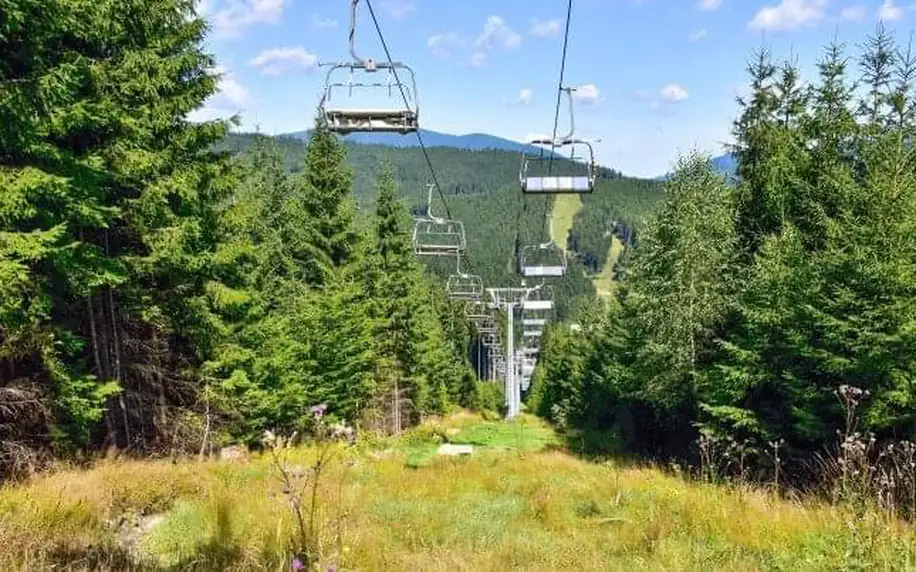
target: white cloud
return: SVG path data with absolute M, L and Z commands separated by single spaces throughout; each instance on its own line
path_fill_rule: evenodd
M 766 5 L 758 11 L 753 19 L 747 26 L 752 29 L 769 30 L 789 30 L 817 23 L 824 18 L 827 0 L 783 0 L 777 5 Z
M 415 10 L 415 2 L 412 0 L 384 0 L 381 4 L 387 11 L 392 18 L 396 20 L 402 20 Z
M 188 116 L 188 120 L 195 122 L 200 122 L 229 117 L 243 110 L 250 101 L 250 94 L 234 77 L 232 73 L 225 67 L 220 65 L 210 69 L 209 73 L 220 76 L 217 86 L 217 92 L 209 98 L 202 107 L 191 112 Z
M 698 0 L 698 7 L 702 10 L 706 11 L 710 11 L 715 10 L 721 6 L 723 0 Z
M 221 3 L 210 0 L 207 7 L 208 12 L 214 4 L 222 6 L 213 13 L 211 20 L 215 32 L 223 36 L 234 37 L 239 35 L 251 26 L 258 24 L 275 24 L 279 22 L 289 0 L 225 0 Z
M 840 13 L 840 19 L 846 21 L 858 21 L 863 19 L 865 15 L 865 7 L 856 5 L 854 6 L 849 6 L 842 9 Z
M 903 15 L 903 10 L 898 6 L 894 4 L 893 0 L 885 0 L 878 10 L 878 19 L 885 22 L 890 22 L 900 20 Z
M 245 105 L 249 102 L 250 98 L 249 92 L 235 79 L 233 74 L 224 66 L 219 65 L 212 69 L 212 73 L 221 75 L 218 85 L 218 92 L 216 97 L 224 99 L 230 104 L 241 107 Z
M 707 29 L 700 29 L 693 31 L 689 34 L 688 38 L 690 42 L 696 42 L 701 40 L 707 36 Z
M 571 94 L 574 100 L 585 105 L 591 105 L 597 102 L 600 97 L 600 90 L 595 84 L 591 83 L 577 86 L 575 91 Z
M 485 24 L 483 32 L 478 36 L 474 43 L 476 48 L 487 50 L 496 45 L 511 49 L 519 47 L 521 43 L 521 36 L 510 27 L 505 22 L 501 16 L 489 15 Z
M 540 21 L 536 19 L 533 19 L 530 31 L 531 34 L 538 37 L 553 37 L 559 34 L 561 27 L 561 21 L 557 19 L 553 19 L 545 21 Z
M 689 93 L 681 86 L 677 84 L 669 84 L 662 88 L 660 94 L 663 100 L 670 102 L 680 102 L 689 98 Z
M 453 49 L 462 43 L 460 38 L 456 32 L 446 32 L 444 33 L 436 34 L 429 37 L 427 41 L 428 46 L 434 56 L 445 59 L 450 57 Z
M 211 7 L 211 0 L 197 0 L 195 8 L 198 15 L 203 16 L 207 15 Z
M 531 103 L 533 99 L 533 91 L 529 88 L 521 89 L 517 98 L 516 103 L 523 105 L 527 105 Z
M 471 55 L 470 62 L 470 66 L 477 68 L 482 67 L 486 64 L 487 60 L 487 56 L 486 52 L 476 51 Z
M 297 67 L 309 70 L 315 68 L 318 62 L 317 56 L 310 53 L 301 46 L 265 49 L 249 62 L 249 66 L 261 68 L 262 75 L 279 75 L 284 72 Z
M 318 28 L 335 28 L 338 26 L 338 22 L 332 18 L 322 17 L 317 14 L 312 13 L 311 18 L 311 22 L 313 27 Z

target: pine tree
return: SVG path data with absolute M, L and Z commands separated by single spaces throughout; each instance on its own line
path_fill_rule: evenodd
M 711 171 L 706 157 L 695 154 L 681 159 L 666 187 L 666 198 L 644 234 L 630 270 L 631 282 L 625 301 L 636 317 L 635 332 L 642 341 L 636 361 L 646 398 L 663 408 L 676 408 L 692 399 L 702 356 L 716 325 L 726 314 L 733 285 L 729 281 L 732 271 L 735 242 L 735 227 L 729 191 L 720 177 Z
M 205 355 L 213 341 L 213 326 L 203 285 L 209 278 L 208 255 L 215 239 L 216 206 L 225 192 L 223 160 L 208 149 L 226 133 L 226 122 L 190 124 L 184 118 L 216 90 L 216 77 L 205 72 L 215 63 L 200 47 L 206 28 L 186 0 L 121 2 L 23 2 L 14 7 L 0 35 L 2 97 L 0 101 L 1 231 L 5 234 L 2 268 L 19 282 L 25 305 L 0 322 L 5 350 L 2 386 L 24 377 L 54 394 L 55 421 L 74 438 L 87 438 L 103 411 L 108 437 L 121 445 L 139 444 L 168 432 L 170 400 L 194 398 L 185 372 Z
M 349 262 L 357 247 L 359 237 L 354 225 L 355 206 L 351 200 L 352 172 L 345 162 L 346 152 L 344 147 L 320 120 L 316 120 L 307 148 L 304 167 L 300 182 L 304 189 L 304 205 L 316 232 L 313 242 L 314 246 L 325 255 L 334 268 L 341 268 Z

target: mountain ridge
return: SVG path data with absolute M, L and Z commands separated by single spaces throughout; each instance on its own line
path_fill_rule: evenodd
M 497 150 L 519 152 L 550 152 L 539 147 L 485 133 L 476 132 L 465 134 L 453 134 L 420 128 L 420 133 L 427 148 L 443 147 L 467 150 Z M 341 137 L 346 142 L 365 145 L 379 145 L 397 148 L 419 147 L 419 142 L 415 134 L 373 133 L 350 133 Z M 710 158 L 710 163 L 716 172 L 727 177 L 735 176 L 737 162 L 732 152 Z M 311 130 L 304 130 L 280 134 L 277 136 L 306 141 L 309 137 Z M 670 177 L 670 172 L 656 177 L 633 177 L 659 181 L 663 181 Z M 602 167 L 619 172 L 616 168 L 601 165 Z M 556 157 L 562 157 L 560 153 L 555 152 Z
M 446 147 L 467 150 L 486 150 L 490 149 L 519 152 L 550 152 L 539 147 L 485 133 L 477 132 L 459 135 L 424 129 L 420 129 L 420 134 L 426 147 Z M 399 148 L 419 147 L 419 141 L 415 134 L 375 133 L 359 132 L 341 136 L 345 142 L 367 145 L 380 145 Z M 301 140 L 307 140 L 312 130 L 304 130 L 280 134 L 278 137 L 286 137 Z M 562 155 L 555 152 L 558 157 Z

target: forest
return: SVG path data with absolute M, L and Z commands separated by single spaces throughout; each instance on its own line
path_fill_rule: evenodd
M 578 332 L 556 324 L 548 333 L 528 405 L 555 422 L 581 431 L 590 448 L 662 459 L 687 460 L 720 478 L 737 477 L 808 489 L 822 483 L 856 481 L 885 502 L 913 515 L 912 439 L 916 436 L 916 274 L 916 151 L 911 144 L 916 128 L 916 56 L 908 44 L 901 45 L 880 25 L 856 54 L 838 42 L 825 47 L 817 63 L 818 76 L 809 84 L 802 83 L 797 60 L 775 62 L 766 48 L 755 54 L 747 68 L 751 89 L 733 126 L 738 182 L 730 186 L 710 170 L 707 156 L 685 155 L 626 259 L 626 276 L 612 305 L 582 310 Z
M 0 467 L 5 475 L 25 474 L 57 458 L 87 459 L 112 447 L 139 455 L 201 454 L 228 443 L 256 444 L 265 429 L 296 430 L 314 403 L 328 402 L 328 415 L 374 429 L 394 432 L 454 406 L 500 408 L 500 387 L 480 383 L 469 359 L 473 345 L 462 307 L 445 299 L 442 285 L 454 263 L 418 261 L 410 244 L 411 216 L 426 212 L 427 167 L 417 150 L 343 144 L 319 125 L 308 142 L 232 132 L 233 120 L 192 123 L 184 118 L 217 90 L 214 59 L 202 49 L 207 23 L 191 15 L 190 1 L 133 2 L 122 12 L 105 2 L 16 2 L 3 8 L 12 18 L 0 37 L 4 55 L 0 68 L 0 372 Z M 517 191 L 518 155 L 511 152 L 431 149 L 447 204 L 435 199 L 432 207 L 466 223 L 470 247 L 462 269 L 481 275 L 488 286 L 518 283 L 514 260 L 519 245 L 543 241 L 548 202 L 523 199 Z M 585 272 L 605 256 L 610 240 L 605 223 L 591 217 L 576 226 L 582 237 L 570 274 L 556 287 L 560 317 L 594 294 Z M 629 225 L 619 189 L 640 189 L 643 183 L 603 169 L 598 196 L 616 197 L 601 207 Z
M 328 417 L 393 434 L 456 407 L 500 410 L 502 387 L 482 381 L 474 367 L 475 335 L 461 304 L 447 299 L 442 285 L 453 263 L 418 259 L 411 250 L 411 218 L 433 209 L 465 223 L 469 245 L 462 269 L 480 275 L 488 287 L 518 284 L 518 248 L 544 240 L 552 200 L 519 193 L 517 153 L 430 148 L 442 195 L 427 205 L 428 167 L 418 150 L 344 143 L 317 123 L 308 140 L 233 132 L 234 119 L 194 123 L 185 118 L 217 90 L 216 61 L 202 48 L 208 27 L 187 1 L 135 2 L 115 11 L 113 2 L 15 1 L 0 42 L 0 247 L 0 465 L 5 476 L 31 472 L 57 458 L 88 459 L 112 447 L 139 455 L 202 455 L 229 443 L 256 445 L 265 430 L 302 430 L 315 403 L 326 403 Z M 667 183 L 637 180 L 605 168 L 569 231 L 570 273 L 555 284 L 557 315 L 546 336 L 526 405 L 558 427 L 581 436 L 586 450 L 710 465 L 714 456 L 724 473 L 804 485 L 824 472 L 824 451 L 861 450 L 869 457 L 893 460 L 913 436 L 916 324 L 916 183 L 911 139 L 916 128 L 916 57 L 880 25 L 853 61 L 839 43 L 825 47 L 814 82 L 802 83 L 797 61 L 777 62 L 762 48 L 747 67 L 752 87 L 734 124 L 737 183 L 725 182 L 697 152 L 683 157 Z M 615 235 L 625 246 L 611 300 L 598 299 L 589 277 L 602 269 Z

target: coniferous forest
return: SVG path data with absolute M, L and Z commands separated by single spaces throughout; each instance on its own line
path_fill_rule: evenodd
M 1 2 L 0 57 L 0 465 L 5 476 L 29 471 L 55 458 L 88 458 L 112 446 L 139 455 L 203 454 L 230 443 L 255 445 L 266 430 L 294 431 L 307 424 L 311 405 L 326 402 L 329 417 L 393 433 L 456 407 L 499 410 L 503 391 L 475 371 L 475 334 L 460 305 L 443 295 L 449 262 L 419 260 L 411 250 L 411 217 L 425 209 L 426 165 L 415 150 L 345 144 L 317 123 L 307 142 L 231 132 L 232 120 L 192 123 L 185 118 L 217 90 L 214 59 L 202 47 L 208 28 L 188 0 L 134 1 L 18 0 Z M 813 457 L 842 440 L 876 447 L 913 438 L 916 367 L 916 157 L 910 141 L 916 132 L 916 56 L 880 26 L 857 54 L 837 43 L 824 48 L 813 83 L 803 84 L 796 61 L 775 62 L 763 48 L 747 66 L 752 87 L 733 126 L 738 182 L 724 181 L 701 154 L 686 155 L 664 185 L 603 169 L 595 193 L 584 198 L 569 235 L 570 273 L 556 284 L 558 321 L 548 329 L 527 406 L 578 438 L 585 450 L 707 462 L 716 448 L 743 458 L 738 470 L 766 480 L 775 472 L 802 483 L 817 473 Z M 468 265 L 489 286 L 519 284 L 515 263 L 518 246 L 543 240 L 543 203 L 523 199 L 517 189 L 518 156 L 512 152 L 432 149 L 453 214 L 468 226 Z M 614 235 L 625 244 L 613 297 L 599 300 L 589 278 L 605 264 Z
M 911 465 L 897 454 L 912 450 L 916 369 L 916 182 L 912 141 L 916 127 L 916 58 L 909 45 L 899 43 L 880 25 L 858 51 L 839 44 L 826 45 L 817 64 L 818 76 L 809 84 L 802 84 L 797 61 L 775 62 L 765 48 L 756 53 L 747 68 L 751 89 L 734 124 L 734 152 L 738 160 L 738 183 L 732 187 L 711 172 L 704 156 L 684 156 L 627 260 L 626 278 L 613 305 L 580 315 L 581 332 L 556 325 L 550 332 L 529 404 L 541 414 L 582 430 L 584 446 L 661 458 L 692 459 L 722 473 L 808 486 L 813 479 L 857 474 L 870 482 L 888 478 L 881 463 Z M 851 466 L 853 456 L 864 464 Z

